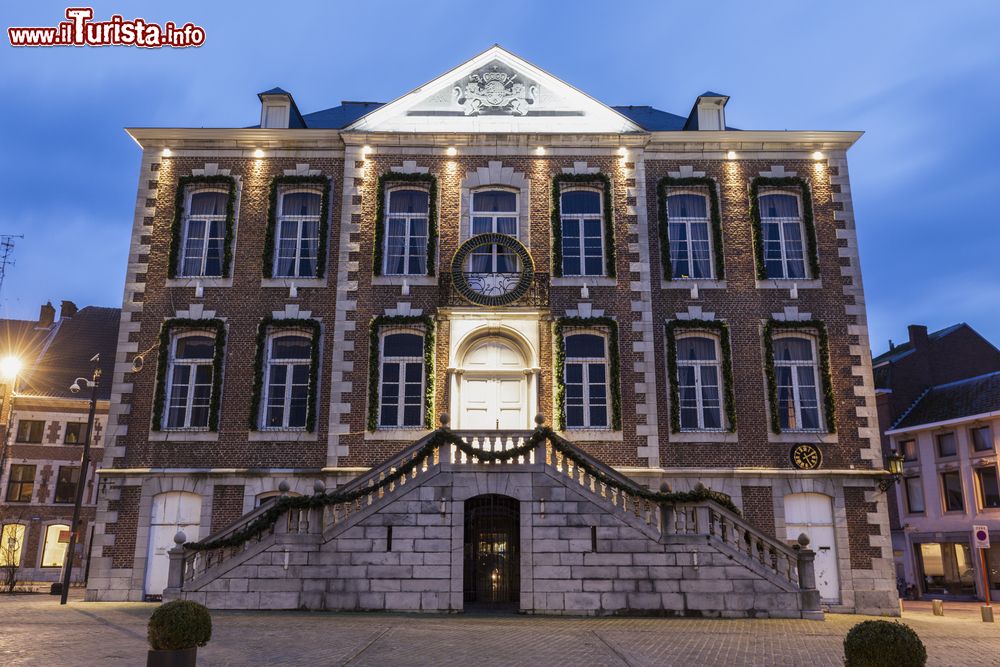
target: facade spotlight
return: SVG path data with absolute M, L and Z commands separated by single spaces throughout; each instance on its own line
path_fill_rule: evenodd
M 161 154 L 165 157 L 170 157 L 172 154 L 171 148 L 166 147 L 164 149 L 163 147 Z
M 736 152 L 731 150 L 727 152 L 727 159 L 732 160 L 736 159 Z
M 458 152 L 457 149 L 453 146 L 447 148 L 446 153 L 449 157 L 453 157 L 457 155 Z
M 546 152 L 545 148 L 542 146 L 538 146 L 535 151 L 536 155 L 541 156 L 545 156 Z
M 263 158 L 265 154 L 263 150 L 258 148 L 254 152 L 254 157 L 257 158 Z
M 813 159 L 819 161 L 817 160 L 821 160 L 824 158 L 824 154 L 820 151 L 814 151 L 812 155 Z

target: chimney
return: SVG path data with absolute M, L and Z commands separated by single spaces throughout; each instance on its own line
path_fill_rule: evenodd
M 50 302 L 48 302 L 41 306 L 40 309 L 37 328 L 48 329 L 53 325 L 55 318 L 55 309 Z
M 60 313 L 60 319 L 71 318 L 78 312 L 78 309 L 74 302 L 68 300 L 64 300 L 61 302 Z
M 909 341 L 914 348 L 917 349 L 924 346 L 929 342 L 928 335 L 928 331 L 926 325 L 920 325 L 912 324 L 908 326 Z

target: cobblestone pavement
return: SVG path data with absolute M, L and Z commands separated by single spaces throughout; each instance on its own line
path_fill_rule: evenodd
M 211 643 L 199 651 L 199 667 L 232 667 L 248 665 L 436 665 L 531 665 L 588 667 L 602 665 L 709 666 L 842 665 L 842 639 L 847 630 L 864 617 L 829 614 L 825 622 L 778 620 L 723 620 L 631 618 L 578 618 L 527 616 L 440 616 L 290 612 L 233 612 L 213 611 L 214 631 Z M 86 603 L 75 599 L 63 608 L 49 595 L 0 596 L 0 665 L 140 667 L 145 664 L 145 624 L 155 605 L 138 603 Z M 985 624 L 970 612 L 934 617 L 926 610 L 907 611 L 902 619 L 918 632 L 928 647 L 930 665 L 1000 665 L 1000 624 Z

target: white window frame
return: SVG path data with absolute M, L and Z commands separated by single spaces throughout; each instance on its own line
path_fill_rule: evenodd
M 812 278 L 810 268 L 810 250 L 803 218 L 803 193 L 779 188 L 770 188 L 759 191 L 757 204 L 760 214 L 762 255 L 765 263 L 765 278 L 769 280 L 808 280 Z M 794 222 L 798 224 L 802 248 L 803 278 L 788 277 L 788 250 L 785 235 L 784 224 Z M 791 196 L 797 200 L 797 206 L 799 213 L 798 218 L 775 218 L 765 217 L 763 208 L 760 201 L 761 197 L 777 194 Z M 781 258 L 782 276 L 772 276 L 766 275 L 766 264 L 767 260 L 764 229 L 765 221 L 778 225 Z
M 908 514 L 922 515 L 926 514 L 926 497 L 924 491 L 922 475 L 910 475 L 903 478 L 903 487 L 904 505 Z M 914 510 L 911 505 L 911 491 L 910 480 L 916 480 L 915 484 L 919 490 L 923 507 L 921 510 Z
M 709 275 L 701 277 L 684 276 L 670 276 L 669 280 L 715 280 L 715 251 L 712 224 L 711 198 L 709 193 L 701 190 L 690 188 L 668 188 L 664 204 L 669 209 L 669 197 L 677 195 L 692 195 L 702 197 L 705 201 L 705 209 L 708 217 L 702 218 L 684 217 L 672 218 L 667 214 L 668 227 L 667 232 L 667 248 L 661 250 L 670 256 L 673 240 L 669 235 L 669 224 L 683 224 L 686 229 L 686 238 L 685 242 L 687 250 L 689 267 L 693 264 L 693 254 L 691 228 L 692 223 L 705 223 L 708 231 L 707 238 L 709 250 L 708 264 L 709 268 Z M 670 257 L 671 263 L 671 273 L 675 264 L 674 258 Z
M 676 383 L 678 399 L 680 401 L 681 390 L 680 379 L 680 365 L 694 366 L 696 370 L 694 374 L 697 409 L 698 426 L 694 428 L 685 428 L 681 425 L 681 432 L 720 432 L 725 431 L 727 427 L 725 411 L 724 378 L 722 370 L 722 357 L 721 342 L 718 336 L 711 332 L 695 330 L 690 330 L 674 336 L 675 349 L 680 341 L 689 338 L 704 338 L 713 341 L 715 356 L 714 361 L 700 360 L 682 360 L 678 357 L 676 361 L 677 374 L 671 381 Z M 704 423 L 701 368 L 706 366 L 711 366 L 715 368 L 719 395 L 719 418 L 720 426 L 716 428 L 705 427 Z
M 296 360 L 273 360 L 273 346 L 275 339 L 285 337 L 300 337 L 307 341 L 311 347 L 314 343 L 310 332 L 296 329 L 278 329 L 267 334 L 263 374 L 263 387 L 259 412 L 260 416 L 258 425 L 261 431 L 306 431 L 307 423 L 300 426 L 289 426 L 289 422 L 292 384 L 290 380 L 295 366 L 304 365 L 309 369 L 311 377 L 312 353 L 303 362 Z M 271 378 L 272 370 L 277 366 L 283 366 L 287 368 L 285 384 L 285 394 L 282 406 L 282 424 L 278 426 L 271 426 L 267 424 L 268 417 L 267 413 L 271 387 Z M 309 402 L 315 400 L 314 396 L 309 395 L 309 380 L 307 376 L 306 386 L 307 391 L 306 421 L 308 421 Z
M 425 399 L 427 383 L 425 359 L 422 353 L 419 357 L 385 356 L 385 340 L 388 335 L 399 334 L 410 334 L 420 336 L 422 343 L 421 350 L 425 341 L 426 332 L 422 329 L 414 327 L 396 327 L 390 326 L 382 329 L 379 333 L 378 382 L 378 429 L 411 429 L 418 430 L 424 428 L 426 403 Z M 383 368 L 387 358 L 399 364 L 419 362 L 421 370 L 420 414 L 417 425 L 404 425 L 400 423 L 403 418 L 405 403 L 405 376 L 401 370 L 399 382 L 399 389 L 396 405 L 397 409 L 397 424 L 387 424 L 382 422 L 383 389 L 384 385 Z
M 184 210 L 180 242 L 179 265 L 176 269 L 179 278 L 195 278 L 218 279 L 225 278 L 224 258 L 226 250 L 226 216 L 225 212 L 220 215 L 192 215 L 191 210 L 192 199 L 195 194 L 210 192 L 226 194 L 228 198 L 235 195 L 229 189 L 208 185 L 195 185 L 187 187 L 185 191 Z M 200 260 L 200 271 L 196 274 L 190 274 L 185 272 L 187 257 L 187 243 L 190 230 L 190 224 L 194 219 L 205 222 L 205 235 Z M 221 239 L 223 256 L 220 260 L 220 273 L 216 275 L 206 275 L 205 270 L 208 252 L 211 222 L 221 222 L 222 235 Z M 227 201 L 227 207 L 231 204 Z
M 60 558 L 58 563 L 51 565 L 46 565 L 46 556 L 49 546 L 49 533 L 52 528 L 58 527 L 68 531 L 70 530 L 69 525 L 56 522 L 44 525 L 42 540 L 41 553 L 39 559 L 39 568 L 53 568 L 60 567 L 64 564 L 65 558 L 65 554 L 68 548 L 68 543 L 59 543 L 57 533 L 56 540 L 55 544 L 62 545 L 63 556 Z
M 168 363 L 166 370 L 163 413 L 160 426 L 162 430 L 179 431 L 209 431 L 208 423 L 204 426 L 191 426 L 191 420 L 194 396 L 194 386 L 193 379 L 196 373 L 195 366 L 206 365 L 204 361 L 197 359 L 177 359 L 176 352 L 178 341 L 184 338 L 193 337 L 207 337 L 213 340 L 213 356 L 207 360 L 207 365 L 212 368 L 212 385 L 209 396 L 209 411 L 211 411 L 211 392 L 214 388 L 215 382 L 214 353 L 215 347 L 218 343 L 215 332 L 207 330 L 187 330 L 171 335 Z M 179 426 L 169 426 L 169 421 L 172 391 L 174 387 L 174 370 L 178 364 L 192 367 L 189 375 L 188 392 L 185 407 L 184 425 Z M 211 420 L 211 412 L 209 412 L 209 423 Z
M 965 484 L 960 470 L 939 470 L 937 475 L 941 501 L 941 506 L 943 514 L 949 514 L 964 513 L 968 511 Z M 959 482 L 959 495 L 961 507 L 957 509 L 948 509 L 947 488 L 945 482 L 945 475 L 956 475 Z
M 521 191 L 507 186 L 487 185 L 471 190 L 469 198 L 469 206 L 470 212 L 469 223 L 470 237 L 485 233 L 497 233 L 497 218 L 502 217 L 514 219 L 515 231 L 511 236 L 520 240 L 521 236 L 521 222 L 520 218 L 521 200 Z M 515 198 L 515 206 L 513 211 L 507 212 L 484 212 L 478 213 L 475 208 L 475 195 L 494 191 L 500 191 L 513 194 Z M 490 232 L 475 232 L 475 218 L 491 218 Z M 497 273 L 497 249 L 495 245 L 491 250 L 491 261 L 490 270 L 486 273 Z M 515 261 L 518 265 L 521 261 L 515 255 Z M 469 261 L 471 264 L 471 253 Z
M 612 418 L 612 410 L 610 354 L 610 336 L 608 332 L 599 329 L 587 328 L 573 328 L 562 332 L 562 343 L 565 354 L 563 364 L 563 383 L 564 387 L 568 386 L 567 376 L 570 363 L 582 363 L 583 369 L 581 378 L 584 424 L 580 425 L 570 425 L 568 400 L 564 393 L 563 407 L 565 422 L 567 430 L 611 430 Z M 598 362 L 603 363 L 605 374 L 605 411 L 607 424 L 602 425 L 591 425 L 589 385 L 590 366 Z M 595 357 L 572 357 L 566 352 L 567 339 L 573 336 L 582 334 L 597 335 L 604 340 L 605 353 L 603 359 Z
M 429 215 L 430 211 L 430 191 L 426 188 L 411 184 L 401 184 L 390 187 L 385 194 L 383 224 L 383 243 L 382 276 L 426 276 L 429 258 L 427 254 L 427 241 L 430 235 Z M 396 218 L 403 218 L 405 222 L 405 241 L 403 255 L 404 273 L 391 273 L 388 268 L 389 258 L 389 217 Z M 390 200 L 393 193 L 399 191 L 419 191 L 424 193 L 427 198 L 428 209 L 426 213 L 420 214 L 390 214 Z M 424 247 L 425 263 L 425 270 L 421 273 L 409 273 L 410 247 L 410 240 L 412 233 L 412 220 L 424 220 L 426 230 Z
M 1000 511 L 1000 508 L 994 507 L 987 507 L 986 504 L 985 490 L 983 486 L 982 471 L 992 470 L 995 479 L 1000 483 L 1000 467 L 995 463 L 988 465 L 977 465 L 972 467 L 973 475 L 973 483 L 975 488 L 977 508 L 979 512 L 993 512 Z
M 277 211 L 276 220 L 273 232 L 274 236 L 274 250 L 272 256 L 272 275 L 275 279 L 298 280 L 313 280 L 319 278 L 318 271 L 319 255 L 321 251 L 322 217 L 322 202 L 323 192 L 315 187 L 303 186 L 290 186 L 277 189 Z M 296 222 L 296 248 L 292 271 L 292 275 L 279 275 L 279 255 L 281 248 L 281 229 L 284 222 Z M 316 239 L 317 255 L 314 261 L 315 270 L 312 275 L 297 276 L 302 259 L 301 253 L 303 236 L 303 222 L 316 222 L 317 235 Z M 299 193 L 311 194 L 319 197 L 320 211 L 316 216 L 309 215 L 285 214 L 283 209 L 285 196 Z
M 567 273 L 563 270 L 562 275 L 566 277 L 580 277 L 589 278 L 606 277 L 607 273 L 606 242 L 605 238 L 604 201 L 604 193 L 602 188 L 582 186 L 569 186 L 560 190 L 560 238 L 563 249 L 563 259 L 565 259 L 565 238 L 564 225 L 567 219 L 579 221 L 580 227 L 579 245 L 580 273 Z M 600 260 L 601 272 L 597 274 L 590 274 L 584 273 L 585 261 L 584 222 L 587 220 L 598 220 L 600 233 Z M 562 213 L 562 197 L 567 193 L 575 191 L 592 192 L 598 194 L 598 211 L 594 214 L 572 214 L 566 215 Z
M 793 369 L 791 373 L 793 400 L 796 424 L 802 424 L 802 409 L 798 374 L 795 369 L 804 366 L 812 366 L 816 393 L 818 424 L 816 428 L 786 428 L 782 432 L 793 432 L 814 433 L 824 431 L 826 422 L 823 403 L 824 381 L 820 369 L 817 340 L 815 335 L 804 332 L 788 332 L 781 335 L 775 335 L 772 339 L 772 346 L 782 339 L 800 339 L 809 340 L 812 358 L 811 362 L 801 361 L 780 361 L 772 348 L 772 354 L 774 359 L 775 377 L 776 401 L 780 400 L 780 388 L 777 371 L 778 367 L 788 367 Z M 780 411 L 780 404 L 774 407 Z

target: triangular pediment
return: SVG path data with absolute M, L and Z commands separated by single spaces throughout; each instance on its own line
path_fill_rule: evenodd
M 641 128 L 623 115 L 568 84 L 498 46 L 493 46 L 485 52 L 390 103 L 360 118 L 346 129 L 350 131 L 383 132 L 533 133 L 608 133 L 643 132 Z

